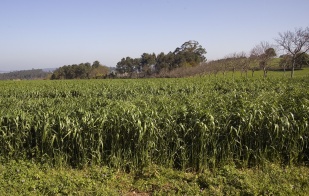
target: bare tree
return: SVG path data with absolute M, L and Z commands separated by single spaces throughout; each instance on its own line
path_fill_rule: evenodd
M 218 60 L 218 63 L 221 69 L 223 75 L 225 78 L 225 75 L 229 68 L 229 62 L 224 58 L 225 59 Z
M 245 52 L 241 52 L 236 54 L 236 58 L 235 58 L 239 67 L 241 70 L 241 76 L 244 72 L 247 79 L 247 73 L 249 69 L 250 65 L 250 60 L 251 59 L 247 58 L 247 56 Z
M 267 72 L 270 65 L 269 62 L 272 58 L 276 56 L 276 52 L 275 51 L 274 46 L 273 46 L 267 42 L 260 42 L 260 44 L 256 45 L 251 51 L 251 55 L 249 56 L 256 58 L 260 66 L 263 69 L 264 75 L 265 78 L 267 76 Z
M 239 66 L 237 61 L 238 55 L 237 53 L 234 53 L 230 54 L 226 56 L 225 56 L 224 60 L 228 70 L 232 70 L 232 76 L 234 80 L 235 71 L 239 68 Z
M 279 33 L 279 38 L 276 38 L 275 40 L 280 48 L 284 50 L 284 51 L 292 56 L 292 62 L 291 79 L 294 75 L 295 63 L 297 59 L 300 55 L 298 54 L 303 54 L 308 52 L 309 50 L 309 27 L 304 28 L 306 29 L 300 28 L 296 28 L 294 32 L 290 31 L 287 31 L 283 33 Z
M 252 78 L 254 76 L 254 72 L 258 70 L 259 69 L 258 66 L 258 61 L 257 57 L 251 54 L 248 58 L 249 60 L 248 59 L 249 63 L 249 69 L 251 70 L 251 74 Z

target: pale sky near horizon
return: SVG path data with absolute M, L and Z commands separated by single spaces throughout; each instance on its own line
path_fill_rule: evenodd
M 106 66 L 114 66 L 124 57 L 138 58 L 143 53 L 156 53 L 173 51 L 189 40 L 196 40 L 207 50 L 206 59 L 211 60 L 218 59 L 235 52 L 249 52 L 254 46 L 262 41 L 273 43 L 279 32 L 283 32 L 300 27 L 304 28 L 309 26 L 309 0 L 162 0 L 0 0 L 0 71 L 35 69 L 40 68 L 55 68 L 65 65 L 78 64 L 98 60 Z

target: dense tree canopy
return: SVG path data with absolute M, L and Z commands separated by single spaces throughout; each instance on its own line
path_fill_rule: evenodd
M 92 65 L 89 63 L 82 63 L 78 65 L 76 64 L 70 65 L 66 65 L 59 68 L 54 71 L 51 77 L 51 79 L 84 79 L 97 78 L 101 78 L 105 76 L 109 73 L 109 68 L 105 66 L 101 65 L 99 61 L 95 61 Z
M 134 72 L 140 76 L 149 76 L 153 74 L 157 74 L 163 71 L 168 71 L 172 70 L 176 68 L 187 67 L 193 67 L 199 65 L 201 63 L 206 61 L 206 56 L 205 58 L 206 50 L 196 41 L 191 40 L 186 42 L 181 46 L 175 49 L 174 52 L 170 52 L 166 54 L 162 52 L 157 55 L 154 53 L 143 53 L 140 58 L 133 58 L 129 57 L 123 58 L 118 62 L 116 67 L 117 73 L 123 75 L 127 74 L 132 75 Z
M 50 73 L 46 72 L 41 69 L 34 69 L 30 70 L 27 70 L 15 71 L 7 73 L 1 73 L 0 76 L 0 80 L 14 80 L 18 79 L 25 80 L 39 79 L 43 79 L 47 78 Z
M 188 66 L 191 67 L 198 65 L 200 64 L 198 63 L 204 62 L 206 59 L 204 55 L 205 53 L 206 55 L 206 51 L 197 41 L 193 41 L 192 40 L 185 42 L 180 48 L 176 48 L 176 49 L 174 52 L 176 58 L 175 59 L 175 65 L 178 67 Z

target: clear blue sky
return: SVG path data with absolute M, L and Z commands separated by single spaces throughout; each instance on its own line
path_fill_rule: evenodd
M 304 0 L 0 0 L 0 71 L 19 70 L 37 68 L 53 68 L 71 64 L 76 64 L 98 60 L 103 64 L 109 66 L 115 66 L 122 57 L 129 56 L 133 58 L 139 57 L 143 52 L 152 53 L 169 52 L 180 46 L 188 40 L 197 40 L 207 51 L 206 58 L 210 60 L 218 59 L 235 52 L 248 51 L 261 41 L 267 41 L 273 43 L 279 32 L 292 30 L 296 27 L 304 27 L 309 26 L 309 0 Z

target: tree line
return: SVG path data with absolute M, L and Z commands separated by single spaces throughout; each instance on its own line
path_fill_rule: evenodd
M 1 73 L 0 76 L 0 80 L 18 80 L 16 79 L 25 80 L 42 79 L 46 79 L 50 73 L 46 72 L 41 69 L 31 69 L 33 70 L 28 70 L 14 71 L 7 73 Z
M 305 28 L 296 28 L 295 31 L 287 31 L 283 33 L 279 33 L 279 37 L 275 39 L 276 44 L 271 44 L 268 42 L 263 41 L 253 47 L 249 53 L 242 52 L 230 54 L 225 57 L 221 59 L 209 62 L 204 66 L 208 67 L 204 69 L 208 71 L 208 72 L 216 74 L 219 72 L 225 73 L 227 71 L 233 71 L 233 74 L 237 70 L 247 75 L 248 71 L 251 70 L 253 75 L 256 70 L 263 70 L 264 76 L 265 78 L 267 76 L 267 72 L 272 69 L 282 69 L 285 73 L 286 69 L 291 71 L 291 77 L 293 77 L 295 69 L 300 69 L 304 66 L 309 66 L 309 57 L 308 53 L 309 49 L 309 27 Z M 283 52 L 283 55 L 280 55 L 279 58 L 274 59 L 279 51 Z
M 143 53 L 140 58 L 134 58 L 130 57 L 122 58 L 117 64 L 115 70 L 111 70 L 111 69 L 103 65 L 98 61 L 95 61 L 92 65 L 89 63 L 84 63 L 69 65 L 65 65 L 59 68 L 54 71 L 51 77 L 52 80 L 61 79 L 83 79 L 124 77 L 149 77 L 164 72 L 168 72 L 174 69 L 184 67 L 194 67 L 200 65 L 206 61 L 206 56 L 205 58 L 206 50 L 196 41 L 190 40 L 181 45 L 181 47 L 177 47 L 174 51 L 166 54 L 163 52 L 157 55 L 154 53 Z
M 61 79 L 86 79 L 103 78 L 107 76 L 110 72 L 109 68 L 103 65 L 98 61 L 94 61 L 92 64 L 88 63 L 84 63 L 69 65 L 65 65 L 59 68 L 54 71 L 51 77 L 52 80 Z
M 263 70 L 264 77 L 267 77 L 267 72 L 272 69 L 282 69 L 285 73 L 286 69 L 291 71 L 291 77 L 293 77 L 295 69 L 300 69 L 304 66 L 309 66 L 309 57 L 308 53 L 309 49 L 309 27 L 304 28 L 297 28 L 293 31 L 287 31 L 279 34 L 278 38 L 275 39 L 275 44 L 263 41 L 253 47 L 249 53 L 241 52 L 228 55 L 221 59 L 213 61 L 207 62 L 205 57 L 206 51 L 197 41 L 190 41 L 186 42 L 180 47 L 176 48 L 173 52 L 156 54 L 143 53 L 140 58 L 133 58 L 129 57 L 123 58 L 117 64 L 116 69 L 118 77 L 147 77 L 151 76 L 160 77 L 181 77 L 204 72 L 212 73 L 216 74 L 221 71 L 224 75 L 228 71 L 240 71 L 247 76 L 249 70 L 253 75 L 256 70 Z M 277 58 L 276 57 L 278 56 L 278 52 L 284 53 Z
M 51 79 L 84 79 L 112 77 L 127 78 L 152 77 L 180 77 L 207 72 L 216 74 L 221 71 L 224 75 L 228 71 L 240 71 L 247 76 L 250 70 L 253 75 L 256 70 L 263 70 L 265 78 L 269 70 L 275 67 L 285 70 L 291 70 L 291 77 L 293 77 L 295 69 L 309 65 L 309 27 L 304 28 L 296 28 L 295 31 L 287 31 L 279 34 L 278 38 L 275 39 L 276 44 L 271 44 L 268 42 L 261 42 L 253 47 L 249 53 L 241 52 L 228 55 L 221 59 L 213 61 L 206 62 L 206 49 L 201 46 L 197 41 L 193 40 L 187 41 L 173 51 L 166 53 L 162 52 L 156 55 L 155 53 L 143 53 L 139 58 L 127 57 L 122 58 L 116 65 L 115 72 L 111 72 L 109 68 L 103 65 L 98 61 L 93 62 L 93 64 L 87 63 L 68 65 L 59 68 L 52 74 Z M 274 66 L 274 59 L 277 55 L 278 51 L 282 51 L 284 55 L 280 55 Z
M 181 45 L 181 47 L 177 47 L 172 53 L 171 51 L 166 54 L 162 52 L 157 55 L 154 53 L 144 53 L 138 58 L 127 57 L 123 58 L 117 63 L 116 67 L 116 71 L 119 76 L 130 77 L 145 77 L 170 71 L 177 68 L 186 67 L 193 67 L 197 66 L 206 61 L 206 56 L 205 58 L 206 51 L 197 41 L 191 40 Z

